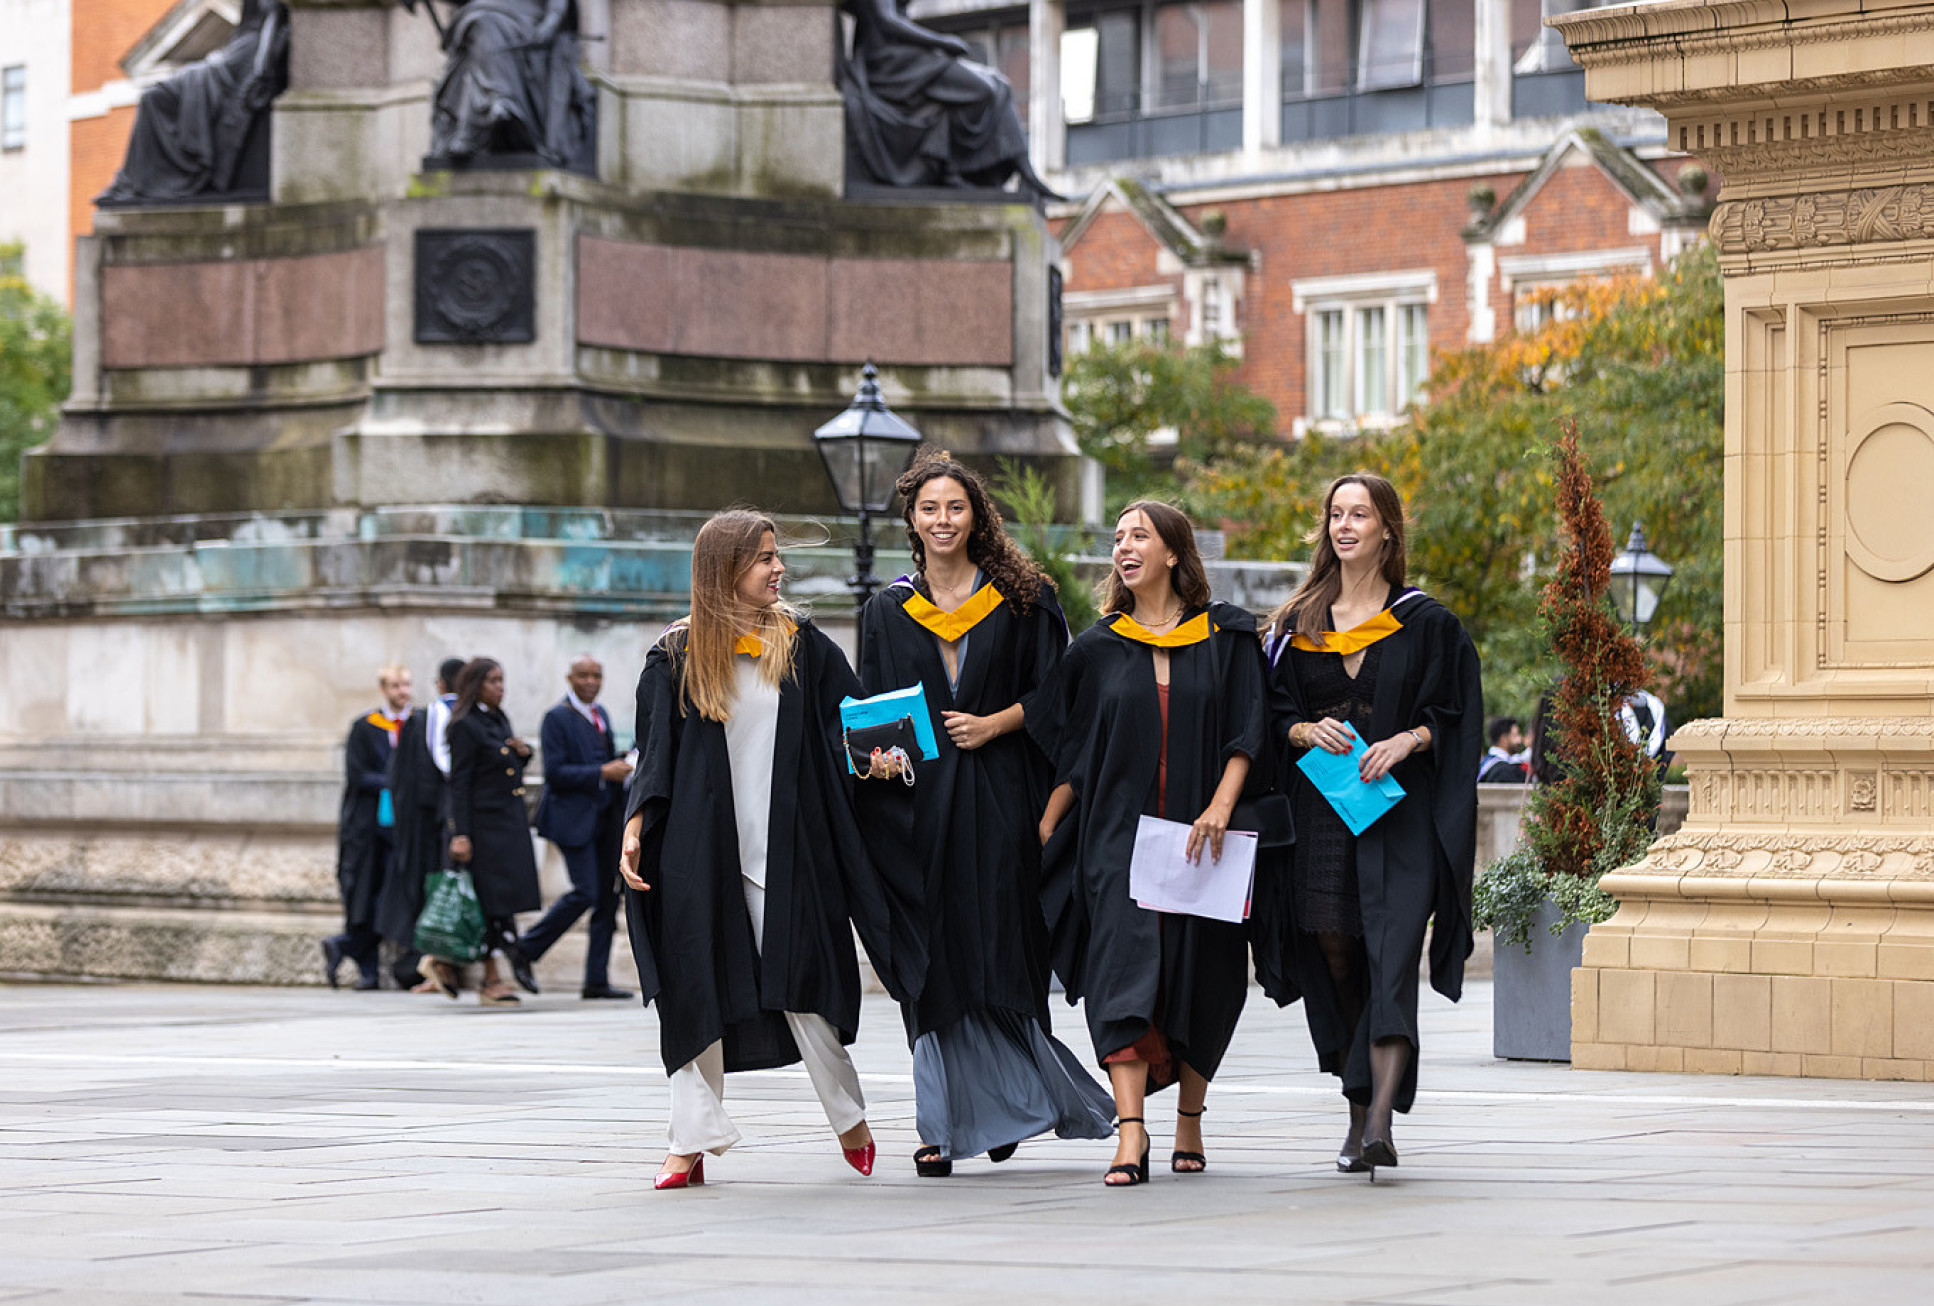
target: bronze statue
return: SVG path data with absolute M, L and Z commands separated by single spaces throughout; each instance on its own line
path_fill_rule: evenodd
M 595 175 L 595 97 L 581 67 L 576 0 L 466 0 L 442 35 L 447 61 L 434 93 L 430 163 L 450 166 L 550 166 Z
M 956 36 L 931 31 L 907 19 L 892 0 L 841 0 L 855 22 L 852 55 L 841 60 L 841 87 L 845 102 L 849 162 L 875 184 L 890 187 L 955 187 L 1000 188 L 1017 178 L 1019 194 L 1034 202 L 1057 197 L 1032 169 L 1011 83 L 1001 72 L 971 60 L 968 46 Z
M 269 198 L 267 133 L 270 102 L 288 85 L 288 14 L 279 0 L 243 0 L 240 23 L 225 46 L 143 92 L 123 164 L 109 187 L 94 202 L 106 206 Z

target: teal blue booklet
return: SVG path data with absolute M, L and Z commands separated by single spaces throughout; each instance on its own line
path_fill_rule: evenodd
M 1317 747 L 1310 747 L 1298 762 L 1299 767 L 1329 802 L 1354 835 L 1359 835 L 1404 797 L 1406 790 L 1388 773 L 1375 784 L 1367 784 L 1360 778 L 1359 765 L 1366 746 L 1361 737 L 1355 737 L 1350 752 L 1335 755 Z

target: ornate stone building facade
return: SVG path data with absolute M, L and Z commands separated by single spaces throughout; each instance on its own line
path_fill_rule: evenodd
M 1670 143 L 1709 158 L 1726 179 L 1711 226 L 1727 285 L 1725 718 L 1689 724 L 1673 738 L 1691 782 L 1690 819 L 1637 866 L 1604 880 L 1622 908 L 1588 935 L 1573 998 L 1574 1063 L 1597 1067 L 1923 1079 L 1934 1075 L 1934 527 L 1926 503 L 1934 475 L 1934 73 L 1934 4 L 1810 0 L 1708 4 L 1671 0 L 1570 17 L 1561 26 L 1596 98 L 1650 105 L 1665 114 Z

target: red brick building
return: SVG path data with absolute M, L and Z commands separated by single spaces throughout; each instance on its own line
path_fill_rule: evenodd
M 1004 71 L 1028 100 L 1032 153 L 1070 203 L 1060 210 L 1067 351 L 1076 354 L 1096 341 L 1162 333 L 1190 345 L 1221 337 L 1242 357 L 1241 379 L 1276 403 L 1284 434 L 1393 424 L 1420 391 L 1434 351 L 1491 339 L 1549 310 L 1550 289 L 1576 278 L 1657 269 L 1702 233 L 1717 185 L 1683 167 L 1655 114 L 1585 101 L 1582 74 L 1543 19 L 1597 0 L 1036 0 L 1015 8 L 980 0 L 912 0 L 916 20 L 959 35 Z

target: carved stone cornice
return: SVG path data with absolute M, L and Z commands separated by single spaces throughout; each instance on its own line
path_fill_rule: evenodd
M 1758 87 L 1777 88 L 1782 97 L 1805 91 L 1824 92 L 1894 83 L 1925 76 L 1925 70 L 1900 68 L 1898 47 L 1888 50 L 1889 39 L 1934 30 L 1934 4 L 1903 5 L 1888 13 L 1851 13 L 1847 4 L 1774 3 L 1770 0 L 1734 0 L 1717 3 L 1669 2 L 1607 10 L 1589 9 L 1554 17 L 1549 23 L 1562 34 L 1575 60 L 1587 71 L 1587 95 L 1597 95 L 1592 72 L 1648 64 L 1677 75 L 1650 78 L 1648 88 L 1610 96 L 1614 101 L 1666 109 L 1694 103 L 1746 98 Z M 1741 72 L 1740 54 L 1797 49 L 1842 46 L 1826 64 L 1846 70 L 1804 79 L 1791 77 L 1795 61 L 1764 61 L 1768 76 L 1762 82 L 1754 71 Z
M 1604 877 L 1600 886 L 1620 897 L 1698 896 L 1709 894 L 1763 898 L 1795 896 L 1777 885 L 1801 888 L 1800 898 L 1833 898 L 1832 884 L 1883 887 L 1894 881 L 1915 886 L 1909 896 L 1919 901 L 1934 898 L 1934 835 L 1879 835 L 1856 833 L 1803 834 L 1730 832 L 1708 833 L 1683 832 L 1657 840 L 1640 863 Z M 1707 886 L 1706 880 L 1726 882 Z
M 1767 746 L 1776 740 L 1817 739 L 1825 746 L 1869 741 L 1876 747 L 1901 741 L 1923 741 L 1934 747 L 1934 717 L 1818 717 L 1784 718 L 1702 718 L 1677 727 L 1671 741 L 1677 752 L 1695 748 L 1710 752 L 1732 742 L 1756 742 Z

